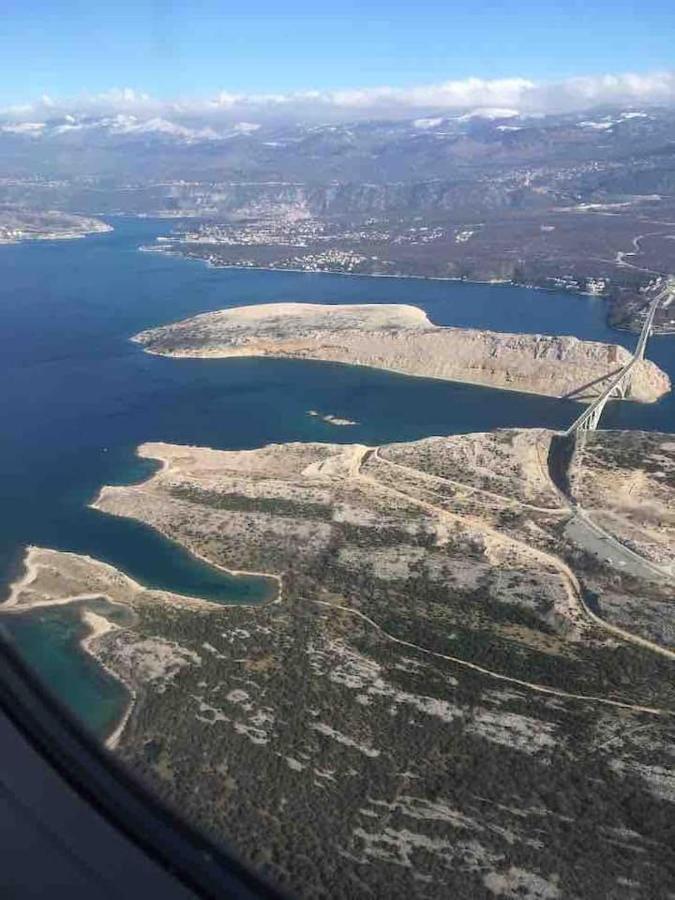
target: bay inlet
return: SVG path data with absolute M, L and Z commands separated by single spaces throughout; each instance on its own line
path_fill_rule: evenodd
M 103 485 L 140 481 L 151 475 L 152 463 L 136 458 L 135 447 L 150 440 L 227 449 L 253 448 L 272 442 L 303 441 L 378 443 L 507 427 L 566 427 L 580 410 L 574 402 L 325 363 L 267 359 L 177 360 L 147 355 L 128 338 L 143 329 L 222 307 L 287 300 L 329 303 L 409 303 L 422 307 L 437 324 L 573 336 L 634 346 L 635 337 L 608 328 L 603 303 L 598 299 L 498 285 L 208 268 L 197 262 L 136 250 L 168 229 L 165 221 L 113 219 L 114 231 L 78 241 L 12 245 L 0 247 L 0 370 L 2 377 L 0 460 L 0 594 L 17 575 L 28 544 L 87 554 L 117 567 L 142 584 L 225 603 L 258 603 L 271 599 L 268 579 L 232 575 L 205 564 L 143 524 L 101 513 L 89 506 Z M 78 603 L 65 607 L 3 617 L 2 623 L 28 660 L 96 733 L 107 735 L 127 702 L 127 691 L 78 648 L 85 631 Z M 675 399 L 672 394 L 655 405 L 611 403 L 602 426 L 675 432 Z M 675 337 L 654 337 L 647 354 L 675 379 Z M 346 430 L 306 411 L 317 408 L 357 423 Z

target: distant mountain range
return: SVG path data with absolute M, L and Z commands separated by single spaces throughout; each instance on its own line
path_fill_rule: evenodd
M 20 210 L 100 216 L 121 214 L 199 220 L 205 231 L 174 223 L 179 232 L 157 249 L 203 258 L 213 265 L 241 265 L 509 281 L 597 292 L 613 299 L 612 320 L 637 327 L 642 302 L 637 292 L 655 277 L 675 270 L 675 110 L 663 108 L 607 108 L 557 115 L 523 114 L 512 108 L 469 109 L 451 116 L 426 109 L 407 119 L 384 119 L 325 124 L 241 120 L 217 125 L 204 119 L 120 114 L 101 116 L 67 115 L 42 121 L 0 120 L 0 204 L 12 223 Z M 675 328 L 665 311 L 660 326 Z
M 566 199 L 592 196 L 594 192 L 671 192 L 675 184 L 675 115 L 671 109 L 600 109 L 595 112 L 550 116 L 521 115 L 513 109 L 479 109 L 452 116 L 431 115 L 398 121 L 358 121 L 351 124 L 310 125 L 243 122 L 217 128 L 202 122 L 121 115 L 97 117 L 71 116 L 45 121 L 0 121 L 0 168 L 6 192 L 8 179 L 70 180 L 82 185 L 88 180 L 113 188 L 170 181 L 248 183 L 280 183 L 312 187 L 340 184 L 389 185 L 387 198 L 374 200 L 375 207 L 399 203 L 399 185 L 424 184 L 439 180 L 453 186 L 447 201 L 434 189 L 423 188 L 418 196 L 405 191 L 404 203 L 425 208 L 430 204 L 456 204 L 458 193 L 468 192 L 462 205 L 476 206 L 473 185 L 480 184 L 481 205 L 537 205 L 552 197 Z M 331 203 L 328 193 L 321 204 Z

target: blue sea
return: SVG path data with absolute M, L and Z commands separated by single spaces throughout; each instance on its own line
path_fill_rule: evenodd
M 581 409 L 572 402 L 324 363 L 262 359 L 180 360 L 149 356 L 128 339 L 139 330 L 223 307 L 287 300 L 332 303 L 410 303 L 422 307 L 435 323 L 510 331 L 564 334 L 633 346 L 636 337 L 609 329 L 604 302 L 598 299 L 508 286 L 238 269 L 211 269 L 199 262 L 137 250 L 170 229 L 166 222 L 115 218 L 113 232 L 68 242 L 40 242 L 0 247 L 0 593 L 18 573 L 25 546 L 32 544 L 87 554 L 115 565 L 144 584 L 226 602 L 257 602 L 269 595 L 269 583 L 263 579 L 235 578 L 204 565 L 146 526 L 93 511 L 87 507 L 102 485 L 144 480 L 154 467 L 134 457 L 135 446 L 144 441 L 164 441 L 230 449 L 251 448 L 272 442 L 301 440 L 374 443 L 515 426 L 564 427 Z M 81 627 L 76 610 L 64 607 L 58 612 L 5 617 L 5 624 L 33 664 L 59 686 L 63 698 L 99 734 L 109 730 L 114 714 L 93 716 L 92 696 L 110 696 L 119 689 L 76 650 Z M 675 393 L 654 405 L 611 403 L 602 427 L 675 431 Z M 647 354 L 675 379 L 675 337 L 653 338 Z M 311 409 L 355 420 L 359 425 L 340 429 L 306 413 Z M 69 690 L 76 679 L 84 679 L 92 690 Z

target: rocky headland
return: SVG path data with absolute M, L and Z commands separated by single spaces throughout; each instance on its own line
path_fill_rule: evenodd
M 407 305 L 330 305 L 295 303 L 275 303 L 221 310 L 142 332 L 133 339 L 151 353 L 177 357 L 267 357 L 309 359 L 380 368 L 408 375 L 427 377 L 585 401 L 601 392 L 610 378 L 630 360 L 630 352 L 618 345 L 580 340 L 574 337 L 515 334 L 434 325 L 420 308 Z M 648 359 L 637 363 L 627 399 L 652 403 L 670 390 L 669 376 Z
M 146 483 L 104 487 L 94 505 L 105 513 L 144 521 L 218 567 L 271 572 L 280 580 L 279 603 L 226 606 L 146 588 L 100 560 L 32 547 L 24 575 L 15 585 L 7 615 L 54 603 L 100 597 L 134 610 L 131 620 L 112 629 L 96 619 L 84 648 L 126 684 L 136 700 L 116 737 L 115 752 L 169 802 L 299 897 L 352 896 L 376 892 L 386 879 L 392 898 L 454 894 L 491 895 L 491 885 L 517 882 L 519 895 L 536 900 L 578 895 L 629 897 L 622 887 L 629 877 L 645 885 L 641 896 L 655 896 L 667 877 L 671 846 L 666 835 L 675 789 L 667 761 L 674 701 L 671 660 L 653 650 L 673 609 L 670 587 L 636 581 L 599 559 L 590 564 L 564 533 L 572 509 L 550 480 L 546 463 L 553 432 L 537 428 L 435 438 L 376 447 L 313 443 L 272 445 L 254 450 L 230 451 L 147 443 L 138 452 L 164 464 Z M 589 504 L 606 490 L 607 470 L 618 466 L 622 484 L 644 455 L 621 456 L 600 438 L 587 452 L 582 484 L 574 477 L 575 492 Z M 672 500 L 672 437 L 655 437 L 649 455 L 664 507 Z M 589 582 L 618 629 L 587 613 L 580 575 Z M 647 642 L 632 637 L 644 624 L 648 603 Z M 588 857 L 607 860 L 602 866 L 584 866 Z M 568 840 L 572 821 L 579 840 Z M 629 606 L 623 595 L 641 598 Z
M 109 232 L 113 230 L 111 226 L 97 218 L 65 213 L 58 211 L 35 211 L 12 206 L 0 206 L 0 244 L 11 244 L 33 240 L 59 240 L 80 238 L 90 234 Z

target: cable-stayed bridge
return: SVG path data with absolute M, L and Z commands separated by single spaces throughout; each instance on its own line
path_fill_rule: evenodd
M 656 293 L 650 305 L 633 355 L 629 361 L 620 371 L 615 374 L 601 394 L 585 409 L 569 427 L 564 434 L 569 436 L 581 431 L 596 430 L 603 412 L 608 401 L 613 398 L 624 398 L 629 390 L 633 370 L 637 363 L 643 359 L 647 343 L 652 331 L 655 314 L 661 302 L 665 300 L 669 302 L 675 293 L 675 279 L 669 277 L 664 283 L 657 285 Z

